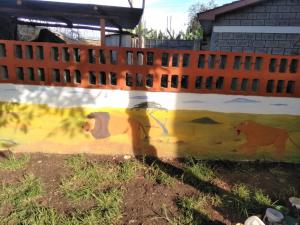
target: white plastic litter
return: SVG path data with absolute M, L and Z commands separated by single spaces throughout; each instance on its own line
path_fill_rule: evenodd
M 124 158 L 126 160 L 128 160 L 132 158 L 132 156 L 130 155 L 125 155 Z
M 300 209 L 300 198 L 294 197 L 290 197 L 289 200 L 292 205 L 293 206 L 294 206 L 298 209 Z
M 276 210 L 271 208 L 267 208 L 266 213 L 263 220 L 264 220 L 264 222 L 267 217 L 267 221 L 271 223 L 277 223 L 281 222 L 284 218 L 283 214 L 280 212 Z
M 265 225 L 265 223 L 256 216 L 252 216 L 250 217 L 245 221 L 244 225 Z

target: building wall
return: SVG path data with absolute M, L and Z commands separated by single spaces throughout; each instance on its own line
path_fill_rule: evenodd
M 217 17 L 213 25 L 210 48 L 212 50 L 217 50 L 239 52 L 251 52 L 275 54 L 282 54 L 291 55 L 300 54 L 300 0 L 267 0 L 262 3 L 229 13 Z
M 0 16 L 1 23 L 0 24 L 0 40 L 16 40 L 17 38 L 17 24 L 15 19 L 5 16 Z
M 168 40 L 150 39 L 146 39 L 145 42 L 145 47 L 148 48 L 154 48 L 171 49 L 190 50 L 200 50 L 201 40 Z

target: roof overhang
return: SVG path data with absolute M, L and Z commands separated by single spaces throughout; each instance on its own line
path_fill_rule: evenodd
M 216 17 L 216 16 L 236 10 L 252 5 L 257 4 L 266 0 L 240 0 L 218 7 L 214 8 L 210 10 L 205 11 L 197 14 L 200 21 L 214 21 Z
M 25 24 L 47 26 L 55 26 L 56 23 L 61 27 L 91 29 L 100 28 L 100 19 L 103 18 L 106 20 L 106 27 L 121 29 L 133 29 L 139 23 L 143 13 L 143 8 L 120 7 L 100 5 L 86 4 L 55 2 L 36 0 L 0 0 L 0 14 L 17 18 L 20 24 Z

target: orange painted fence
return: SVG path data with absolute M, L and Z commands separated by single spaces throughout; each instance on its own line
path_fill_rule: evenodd
M 190 93 L 211 93 L 268 96 L 300 97 L 300 56 L 280 56 L 260 54 L 181 50 L 172 50 L 137 48 L 106 47 L 82 45 L 9 41 L 0 40 L 0 83 L 42 85 L 108 89 L 159 91 Z

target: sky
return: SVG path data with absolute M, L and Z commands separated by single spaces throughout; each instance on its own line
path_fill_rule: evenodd
M 181 30 L 185 31 L 188 20 L 188 10 L 191 5 L 197 3 L 197 2 L 204 3 L 208 2 L 208 0 L 145 0 L 145 9 L 143 17 L 143 21 L 146 23 L 146 27 L 155 29 L 165 31 L 167 27 L 167 17 L 171 18 L 172 24 L 172 28 L 176 33 Z M 106 5 L 122 6 L 129 7 L 128 1 L 126 0 L 73 0 L 50 0 L 53 1 L 67 2 L 86 3 Z M 216 5 L 221 5 L 232 2 L 234 0 L 215 0 Z M 142 7 L 142 0 L 132 0 L 134 7 Z

